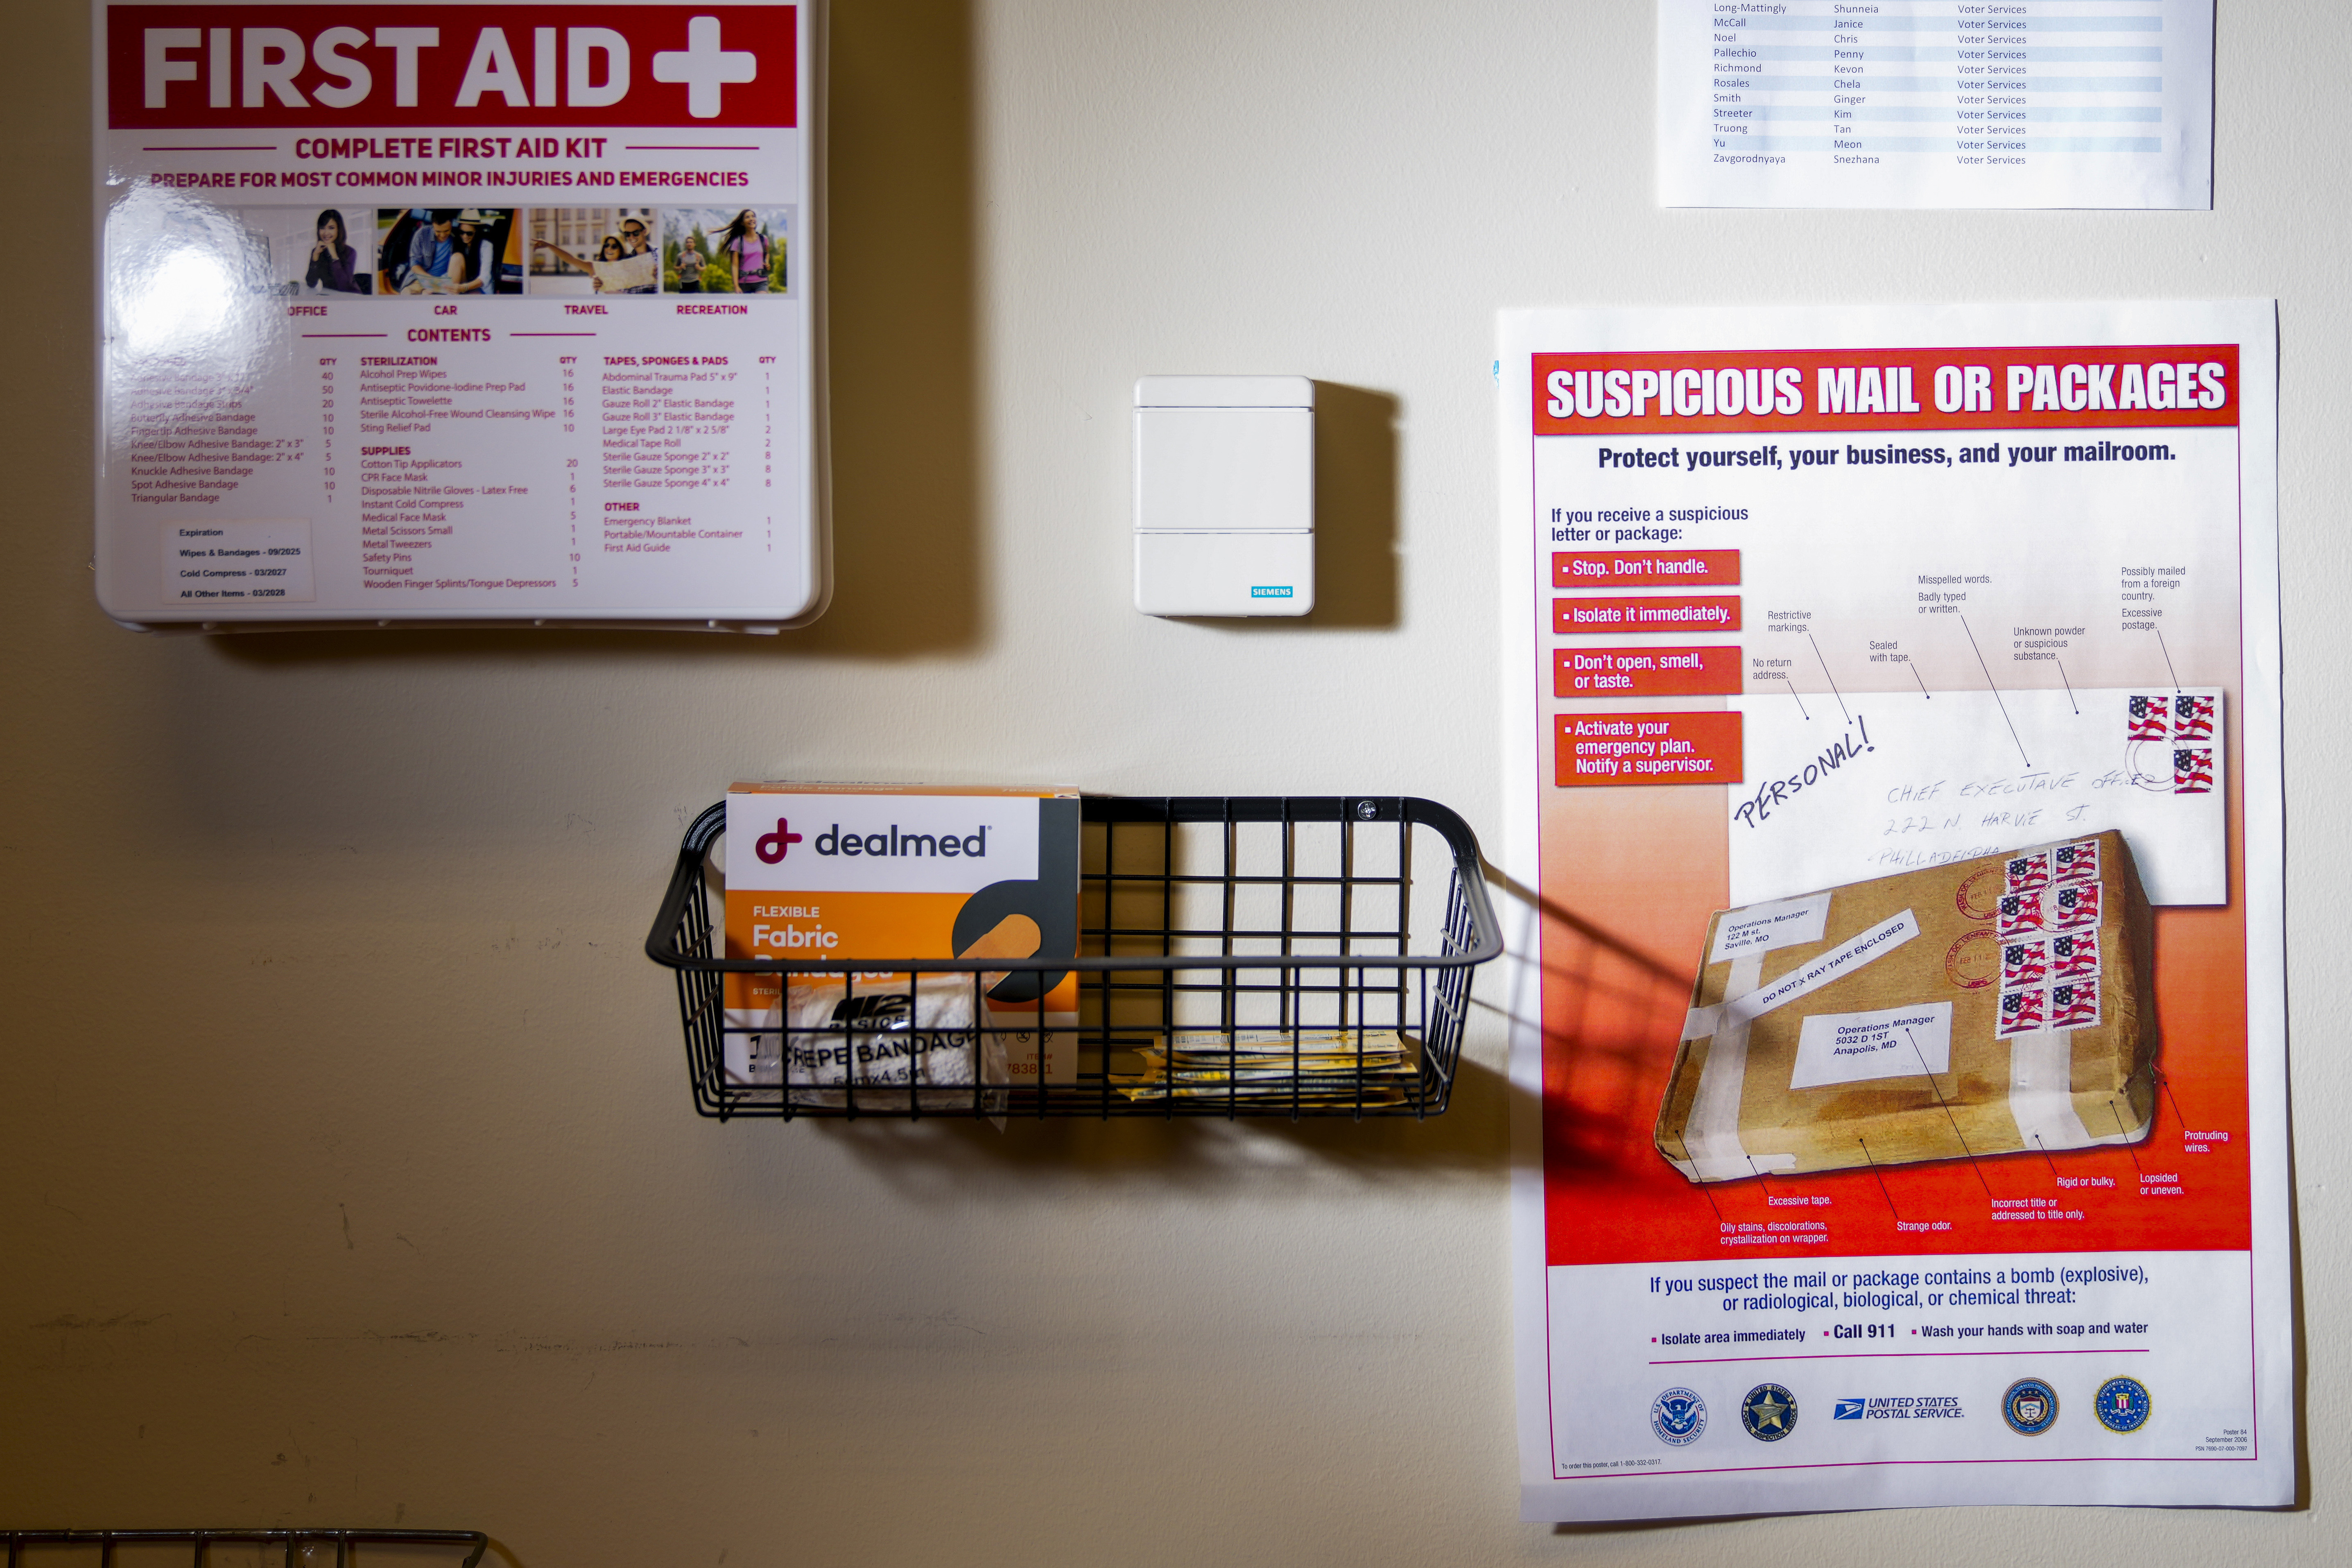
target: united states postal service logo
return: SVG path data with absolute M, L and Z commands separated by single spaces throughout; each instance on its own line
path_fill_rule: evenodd
M 2037 1436 L 2050 1429 L 2059 1417 L 2060 1403 L 2054 1389 L 2046 1382 L 2038 1378 L 2024 1378 L 2011 1384 L 2004 1394 L 2001 1407 L 2005 1421 L 2013 1431 L 2025 1436 Z
M 1678 1447 L 1688 1446 L 1704 1434 L 1708 1420 L 1704 1400 L 1696 1392 L 1681 1386 L 1664 1391 L 1654 1402 L 1650 1417 L 1653 1430 L 1663 1443 Z
M 2116 1433 L 2133 1433 L 2144 1427 L 2152 1413 L 2152 1399 L 2145 1384 L 2131 1377 L 2116 1376 L 2104 1382 L 2095 1394 L 2094 1412 L 2103 1426 Z
M 1835 1401 L 1832 1419 L 1839 1421 L 1858 1421 L 1864 1419 L 1866 1402 L 1864 1398 L 1840 1398 Z
M 1767 1383 L 1751 1389 L 1741 1402 L 1742 1425 L 1750 1436 L 1761 1441 L 1775 1442 L 1786 1437 L 1794 1430 L 1798 1416 L 1797 1404 L 1790 1391 L 1779 1384 Z

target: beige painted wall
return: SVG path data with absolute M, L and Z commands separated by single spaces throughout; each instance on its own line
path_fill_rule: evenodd
M 258 1521 L 479 1525 L 520 1564 L 1421 1563 L 2344 1562 L 2346 1466 L 2346 1047 L 2334 904 L 2352 855 L 2335 786 L 2352 761 L 2336 685 L 2352 464 L 2336 400 L 2351 349 L 2342 8 L 2310 0 L 2223 7 L 2216 212 L 2190 215 L 1661 213 L 1650 200 L 1650 7 L 1629 0 L 840 0 L 834 55 L 839 589 L 824 623 L 782 639 L 490 633 L 159 639 L 108 625 L 89 595 L 90 314 L 86 24 L 76 3 L 6 0 L 8 304 L 0 625 L 0 1524 Z M 1944 1510 L 1561 1531 L 1515 1522 L 1501 1093 L 1486 1069 L 1426 1129 L 719 1127 L 689 1113 L 667 982 L 637 951 L 680 824 L 735 774 L 1069 780 L 1100 792 L 1420 792 L 1496 834 L 1491 340 L 1497 306 L 1560 303 L 2229 296 L 2281 298 L 2297 1095 L 2310 1508 L 2288 1514 Z M 1185 370 L 1302 373 L 1325 381 L 1326 601 L 1304 626 L 1166 624 L 1127 608 L 1127 403 L 1135 374 Z M 1482 1012 L 1472 1052 L 1496 1068 L 1500 1032 Z

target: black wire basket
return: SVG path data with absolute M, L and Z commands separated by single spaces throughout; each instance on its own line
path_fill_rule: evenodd
M 1444 1111 L 1456 1077 L 1473 970 L 1503 949 L 1474 833 L 1448 807 L 1413 797 L 1086 797 L 1082 801 L 1079 943 L 1076 958 L 733 960 L 720 952 L 711 906 L 722 885 L 712 847 L 726 827 L 723 802 L 702 813 L 687 831 L 646 952 L 675 971 L 695 1107 L 704 1116 L 732 1117 L 1425 1117 Z M 1035 972 L 1040 994 L 1070 971 L 1078 975 L 1078 1015 L 1048 1052 L 1036 1045 L 1055 1026 L 1044 1016 L 1014 1021 L 1034 1063 L 1052 1059 L 1057 1082 L 1010 1077 L 980 997 L 1007 975 Z M 837 1001 L 814 1023 L 788 1009 L 752 1018 L 729 1009 L 724 976 L 768 973 Z M 852 1065 L 884 1056 L 901 1076 L 887 1082 Z M 1445 893 L 1415 900 L 1416 867 Z
M 87 1563 L 93 1548 L 102 1568 L 115 1568 L 120 1558 L 142 1565 L 165 1561 L 158 1549 L 176 1545 L 192 1550 L 192 1568 L 207 1568 L 219 1562 L 215 1548 L 247 1547 L 255 1551 L 230 1555 L 245 1560 L 282 1548 L 284 1568 L 323 1563 L 322 1549 L 332 1546 L 334 1568 L 358 1568 L 380 1555 L 389 1563 L 395 1555 L 361 1553 L 354 1547 L 375 1544 L 408 1547 L 433 1546 L 467 1549 L 459 1568 L 477 1568 L 488 1549 L 488 1538 L 483 1532 L 393 1529 L 367 1530 L 265 1528 L 246 1530 L 67 1530 L 0 1531 L 6 1547 L 6 1568 L 19 1568 L 19 1564 Z M 396 1559 L 412 1565 L 421 1561 L 412 1552 Z

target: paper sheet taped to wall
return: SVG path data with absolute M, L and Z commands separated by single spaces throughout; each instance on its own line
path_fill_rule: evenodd
M 2204 208 L 2211 204 L 2213 0 L 2038 0 L 2031 5 L 1725 4 L 1723 0 L 1660 0 L 1657 9 L 1657 157 L 1661 204 L 1670 206 L 1789 207 Z
M 2279 1505 L 2293 1497 L 2294 1402 L 2287 1252 L 2274 483 L 2274 310 L 2267 304 L 1578 310 L 1507 315 L 1503 332 L 1507 874 L 1530 894 L 1510 993 L 1523 1508 L 1530 1520 L 1586 1520 L 1976 1502 Z M 1885 5 L 1718 7 L 1769 76 L 1821 69 L 1848 26 L 1907 76 L 1932 75 L 1918 26 Z M 1881 1398 L 1927 1396 L 1954 1420 L 1840 1420 Z M 2020 1388 L 2064 1418 L 2023 1440 Z

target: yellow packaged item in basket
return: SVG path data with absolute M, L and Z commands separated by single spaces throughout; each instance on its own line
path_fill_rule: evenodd
M 1118 1055 L 1112 1074 L 1114 1086 L 1129 1100 L 1224 1099 L 1240 1102 L 1389 1105 L 1406 1102 L 1420 1087 L 1419 1043 L 1395 1030 L 1271 1029 L 1183 1031 Z

